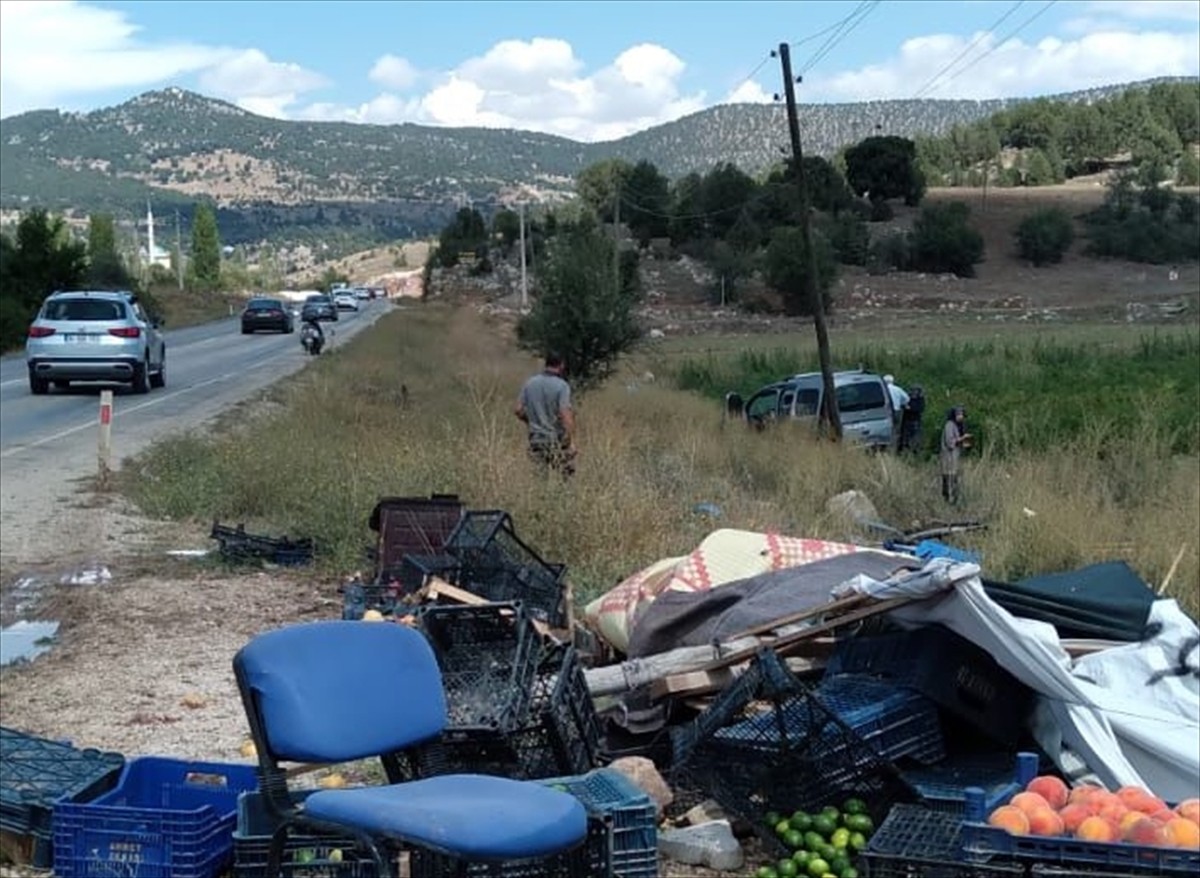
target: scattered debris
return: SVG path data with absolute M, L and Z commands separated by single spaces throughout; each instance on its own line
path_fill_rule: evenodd
M 658 840 L 659 850 L 662 855 L 682 864 L 702 866 L 719 871 L 733 871 L 741 868 L 744 863 L 744 855 L 741 845 L 734 836 L 730 822 L 726 820 L 716 820 L 704 824 L 670 829 L 660 831 Z
M 286 537 L 278 538 L 247 533 L 244 524 L 239 524 L 236 529 L 214 522 L 210 536 L 219 542 L 219 551 L 223 559 L 231 563 L 268 562 L 283 566 L 301 566 L 312 563 L 314 548 L 312 539 L 291 540 Z
M 49 650 L 58 632 L 59 621 L 28 621 L 22 619 L 0 630 L 0 667 L 23 661 L 31 661 Z
M 611 763 L 610 767 L 626 776 L 655 802 L 660 819 L 663 811 L 673 803 L 675 795 L 651 759 L 640 756 L 628 756 L 616 759 Z

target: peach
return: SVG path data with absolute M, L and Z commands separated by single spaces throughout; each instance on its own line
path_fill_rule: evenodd
M 1115 794 L 1102 790 L 1094 792 L 1088 799 L 1087 803 L 1093 814 L 1097 814 L 1102 810 L 1116 806 L 1121 806 L 1122 810 L 1126 810 L 1118 798 Z
M 1200 826 L 1190 820 L 1183 817 L 1175 817 L 1167 822 L 1163 828 L 1166 844 L 1172 847 L 1193 850 L 1200 850 Z
M 1004 805 L 994 810 L 988 819 L 989 825 L 1003 829 L 1012 835 L 1025 835 L 1029 833 L 1030 826 L 1028 817 L 1020 808 L 1013 805 Z
M 1057 811 L 1067 805 L 1069 794 L 1069 790 L 1065 783 L 1059 778 L 1047 775 L 1035 777 L 1026 787 L 1026 791 L 1039 794 L 1044 798 L 1051 808 Z
M 1119 825 L 1122 819 L 1129 810 L 1118 800 L 1115 799 L 1108 801 L 1103 804 L 1094 812 L 1096 816 L 1102 817 L 1115 825 Z
M 1168 805 L 1159 798 L 1148 794 L 1132 808 L 1147 815 L 1156 814 L 1160 812 L 1169 811 Z
M 1027 814 L 1030 834 L 1040 836 L 1054 836 L 1061 835 L 1064 830 L 1064 821 L 1058 813 L 1048 807 L 1036 809 Z
M 1165 846 L 1167 839 L 1166 832 L 1162 826 L 1147 817 L 1143 816 L 1142 818 L 1133 822 L 1122 834 L 1123 839 L 1132 844 L 1147 846 Z
M 1077 803 L 1073 804 L 1069 804 L 1058 813 L 1063 822 L 1065 832 L 1074 834 L 1081 823 L 1092 814 L 1085 804 Z
M 1175 819 L 1179 816 L 1168 808 L 1164 808 L 1151 814 L 1147 815 L 1151 819 L 1163 826 L 1172 819 Z
M 1049 808 L 1050 806 L 1046 799 L 1036 792 L 1022 792 L 1013 796 L 1009 803 L 1010 805 L 1018 808 L 1028 814 L 1037 809 Z
M 1074 788 L 1069 792 L 1068 799 L 1068 804 L 1083 804 L 1090 800 L 1096 793 L 1105 791 L 1100 787 L 1095 785 L 1085 784 Z
M 1114 793 L 1126 806 L 1132 810 L 1137 810 L 1133 803 L 1138 801 L 1149 794 L 1145 789 L 1135 786 L 1123 786 Z
M 1175 810 L 1178 815 L 1195 823 L 1200 824 L 1200 799 L 1194 798 L 1183 801 L 1178 804 Z
M 1117 825 L 1122 838 L 1124 838 L 1133 825 L 1141 820 L 1150 819 L 1139 811 L 1127 811 L 1121 818 Z
M 1103 818 L 1096 816 L 1090 816 L 1079 825 L 1076 832 L 1076 838 L 1084 841 L 1111 842 L 1117 840 L 1117 831 L 1113 824 Z

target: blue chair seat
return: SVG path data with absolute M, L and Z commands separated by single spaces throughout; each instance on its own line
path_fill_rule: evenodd
M 587 814 L 581 802 L 573 795 L 536 784 L 483 775 L 444 775 L 393 786 L 317 791 L 307 798 L 304 809 L 307 816 L 318 821 L 357 827 L 373 834 L 389 836 L 471 860 L 514 860 L 549 856 L 583 841 L 587 830 Z

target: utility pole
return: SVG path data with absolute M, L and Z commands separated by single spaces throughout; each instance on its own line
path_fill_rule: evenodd
M 616 292 L 619 296 L 621 289 L 620 254 L 620 210 L 621 202 L 620 179 L 615 172 L 613 176 L 614 194 L 614 213 L 613 232 L 614 254 L 614 282 Z
M 183 254 L 181 243 L 180 218 L 178 208 L 175 212 L 175 230 L 176 268 L 178 288 L 181 292 L 184 287 Z
M 521 307 L 524 312 L 528 307 L 527 269 L 526 260 L 526 236 L 525 213 L 525 205 L 523 201 L 518 203 L 519 213 L 519 223 L 521 286 Z
M 822 293 L 820 289 L 811 225 L 810 204 L 803 164 L 799 124 L 791 65 L 789 44 L 784 42 L 779 45 L 778 53 L 781 62 L 794 168 L 799 191 L 801 218 L 801 230 L 806 251 L 806 284 L 811 297 L 814 325 L 817 338 L 819 362 L 823 380 L 822 406 L 820 420 L 835 441 L 841 441 L 842 431 L 831 362 L 830 348 Z

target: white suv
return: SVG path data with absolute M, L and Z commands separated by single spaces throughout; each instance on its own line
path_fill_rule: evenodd
M 149 318 L 132 292 L 78 291 L 54 293 L 46 299 L 29 329 L 25 348 L 31 394 L 47 394 L 51 383 L 63 390 L 74 380 L 128 382 L 134 393 L 146 393 L 152 387 L 165 387 L 165 343 L 157 321 Z

